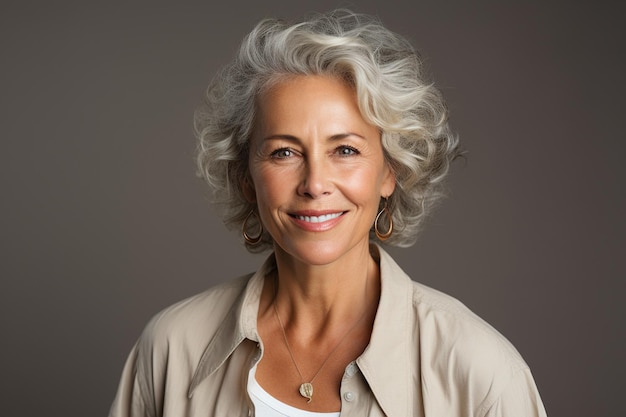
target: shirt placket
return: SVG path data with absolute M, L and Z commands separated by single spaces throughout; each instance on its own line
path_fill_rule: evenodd
M 347 366 L 342 379 L 340 391 L 341 401 L 341 417 L 362 417 L 366 416 L 373 417 L 384 417 L 384 415 L 368 386 L 366 381 L 357 364 L 353 361 Z

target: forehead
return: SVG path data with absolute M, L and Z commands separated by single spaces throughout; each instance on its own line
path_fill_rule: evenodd
M 357 101 L 355 90 L 343 80 L 327 76 L 311 75 L 309 76 L 292 76 L 273 83 L 263 92 L 259 96 L 257 102 L 257 128 L 266 129 L 271 129 L 293 125 L 295 127 L 304 126 L 308 123 L 324 124 L 361 125 L 370 125 L 362 116 Z

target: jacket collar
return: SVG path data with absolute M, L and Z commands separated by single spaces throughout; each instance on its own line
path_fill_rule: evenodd
M 412 321 L 410 317 L 412 302 L 412 291 L 410 279 L 395 262 L 388 253 L 376 245 L 371 252 L 374 257 L 378 254 L 379 258 L 381 281 L 381 294 L 369 345 L 356 362 L 368 383 L 375 397 L 386 415 L 393 416 L 409 416 L 409 403 L 412 397 L 411 390 L 413 386 L 410 368 L 407 364 L 417 352 L 417 348 L 411 343 L 411 336 L 414 331 Z
M 417 349 L 409 342 L 413 331 L 409 315 L 412 302 L 411 280 L 382 248 L 372 244 L 372 255 L 379 259 L 381 276 L 381 295 L 370 342 L 364 352 L 356 361 L 377 400 L 386 414 L 392 416 L 408 416 L 408 407 L 411 396 L 410 390 L 412 386 L 410 371 L 407 366 L 407 359 L 417 354 L 410 349 Z M 192 379 L 188 394 L 190 399 L 196 387 L 208 376 L 219 368 L 245 339 L 259 342 L 256 324 L 261 292 L 265 276 L 277 266 L 273 253 L 257 272 L 251 276 L 245 288 L 233 304 L 215 335 L 203 353 Z
M 196 387 L 208 376 L 219 368 L 245 339 L 249 339 L 255 342 L 259 342 L 257 327 L 257 319 L 259 304 L 265 276 L 277 267 L 273 253 L 264 263 L 259 270 L 249 278 L 245 287 L 233 304 L 210 342 L 204 351 L 194 373 L 187 396 L 191 398 Z

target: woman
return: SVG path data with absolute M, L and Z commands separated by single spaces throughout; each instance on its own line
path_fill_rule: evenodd
M 457 140 L 448 128 L 445 105 L 439 92 L 423 78 L 421 62 L 409 44 L 371 19 L 344 11 L 318 16 L 293 26 L 274 20 L 263 20 L 245 39 L 237 57 L 209 86 L 205 106 L 196 114 L 200 169 L 214 190 L 227 224 L 240 228 L 249 251 L 274 250 L 258 272 L 216 287 L 164 310 L 149 323 L 127 362 L 110 416 L 446 416 L 542 416 L 546 415 L 528 367 L 506 339 L 452 298 L 411 281 L 375 241 L 404 247 L 414 242 L 418 226 L 436 198 L 450 162 L 458 155 Z

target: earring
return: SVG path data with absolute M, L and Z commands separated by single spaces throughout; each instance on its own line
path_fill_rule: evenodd
M 263 227 L 259 217 L 257 213 L 252 209 L 246 217 L 242 225 L 242 233 L 244 238 L 247 243 L 251 245 L 255 245 L 259 243 L 262 239 L 263 233 Z M 247 224 L 249 220 L 253 215 L 257 217 L 258 223 L 258 228 L 260 229 L 258 235 L 253 237 L 248 234 L 246 230 L 247 228 Z
M 377 215 L 375 219 L 374 226 L 375 233 L 377 237 L 380 241 L 385 241 L 392 235 L 393 231 L 393 221 L 391 213 L 388 207 L 388 198 L 383 197 L 384 201 L 383 207 Z M 381 233 L 379 229 L 379 221 L 384 213 L 387 218 L 388 224 L 388 229 L 386 233 Z

